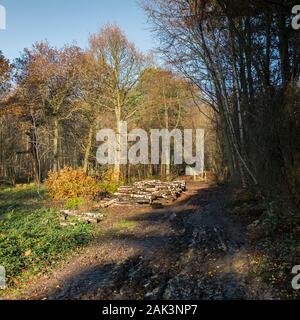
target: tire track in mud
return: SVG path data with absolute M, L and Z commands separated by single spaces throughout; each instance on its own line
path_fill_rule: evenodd
M 273 297 L 269 288 L 265 288 L 258 278 L 254 283 L 251 277 L 251 249 L 245 234 L 245 225 L 228 214 L 224 209 L 224 202 L 226 198 L 226 192 L 223 188 L 211 187 L 202 183 L 194 183 L 189 185 L 189 190 L 183 199 L 170 206 L 160 209 L 137 213 L 129 218 L 137 222 L 137 227 L 130 232 L 105 239 L 102 238 L 92 246 L 91 250 L 76 259 L 63 270 L 54 275 L 55 281 L 47 281 L 40 287 L 27 294 L 26 298 L 37 299 L 94 299 L 98 300 L 139 299 L 157 300 L 162 299 L 213 299 L 217 300 L 226 299 L 269 299 Z

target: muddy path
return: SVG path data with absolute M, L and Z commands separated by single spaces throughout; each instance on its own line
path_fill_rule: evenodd
M 187 192 L 177 202 L 159 209 L 148 209 L 116 208 L 109 213 L 107 221 L 99 226 L 102 230 L 96 240 L 78 256 L 65 263 L 53 273 L 38 280 L 34 286 L 22 294 L 23 299 L 147 299 L 151 300 L 164 299 L 268 299 L 274 298 L 270 288 L 266 287 L 260 279 L 253 277 L 251 271 L 255 262 L 250 244 L 247 238 L 246 227 L 247 223 L 239 220 L 227 213 L 224 207 L 226 196 L 226 190 L 203 183 L 189 183 Z

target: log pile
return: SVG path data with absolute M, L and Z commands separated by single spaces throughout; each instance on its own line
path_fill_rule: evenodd
M 186 189 L 186 182 L 184 181 L 163 182 L 159 180 L 153 180 L 149 181 L 140 181 L 135 183 L 131 186 L 121 186 L 118 190 L 113 196 L 113 199 L 105 200 L 100 203 L 100 207 L 118 206 L 129 205 L 152 205 L 154 201 L 159 199 L 176 200 Z
M 104 215 L 99 213 L 79 213 L 78 211 L 74 210 L 61 210 L 61 214 L 63 215 L 63 220 L 66 221 L 70 218 L 68 217 L 73 217 L 77 219 L 79 221 L 91 224 L 96 224 L 100 222 L 103 219 Z

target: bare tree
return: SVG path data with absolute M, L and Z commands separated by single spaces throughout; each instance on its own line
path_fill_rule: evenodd
M 268 199 L 279 199 L 283 193 L 294 202 L 299 203 L 300 194 L 298 173 L 299 167 L 299 154 L 296 145 L 300 143 L 297 116 L 299 89 L 299 65 L 300 61 L 299 48 L 299 34 L 291 28 L 291 9 L 295 2 L 287 0 L 265 1 L 195 0 L 184 1 L 176 0 L 144 0 L 143 5 L 153 25 L 153 29 L 160 41 L 160 51 L 168 62 L 194 83 L 198 88 L 204 101 L 214 110 L 222 148 L 227 160 L 232 181 L 245 187 L 250 187 L 260 191 Z
M 26 50 L 23 62 L 23 76 L 20 80 L 20 84 L 29 96 L 34 96 L 34 105 L 42 109 L 47 119 L 51 121 L 53 145 L 52 154 L 53 163 L 52 167 L 53 171 L 59 170 L 59 152 L 60 126 L 62 121 L 70 119 L 74 113 L 78 111 L 80 107 L 74 104 L 79 91 L 77 82 L 78 76 L 77 63 L 82 53 L 80 48 L 73 46 L 60 49 L 50 47 L 48 43 L 38 43 L 30 50 Z
M 118 26 L 109 25 L 100 30 L 99 34 L 90 36 L 90 51 L 95 60 L 99 62 L 101 65 L 105 64 L 109 70 L 109 74 L 106 80 L 106 89 L 103 101 L 104 107 L 114 113 L 117 133 L 117 146 L 114 170 L 115 180 L 119 182 L 121 171 L 120 133 L 120 125 L 121 121 L 128 121 L 137 111 L 137 107 L 132 102 L 132 92 L 139 79 L 141 72 L 145 66 L 146 60 L 143 54 L 136 49 L 133 43 L 130 43 L 124 34 Z

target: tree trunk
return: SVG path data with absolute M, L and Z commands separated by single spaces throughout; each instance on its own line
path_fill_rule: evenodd
M 121 159 L 121 137 L 120 133 L 121 129 L 120 127 L 121 123 L 121 108 L 119 98 L 118 100 L 118 104 L 116 110 L 116 115 L 117 139 L 116 144 L 117 142 L 115 153 L 114 173 L 114 180 L 115 182 L 119 182 L 120 181 L 121 169 L 121 163 L 120 165 Z
M 286 18 L 284 14 L 285 13 L 280 12 L 279 11 L 278 16 L 279 40 L 279 47 L 281 66 L 281 72 L 283 85 L 285 85 L 289 79 L 290 77 L 289 55 L 289 47 L 287 37 Z
M 168 131 L 169 129 L 169 114 L 168 109 L 169 109 L 166 102 L 165 90 L 163 90 L 164 98 L 165 117 L 165 127 Z M 165 160 L 168 160 L 169 163 L 166 163 L 165 166 L 165 173 L 166 177 L 170 176 L 170 159 L 168 159 L 169 154 L 170 150 L 165 150 Z
M 92 146 L 93 140 L 94 131 L 94 127 L 93 124 L 90 128 L 88 136 L 88 138 L 85 153 L 83 167 L 85 174 L 88 174 L 88 169 L 90 154 Z
M 58 172 L 59 168 L 58 150 L 59 136 L 59 122 L 57 118 L 55 116 L 54 121 L 54 131 L 53 148 L 53 165 L 52 169 L 54 172 Z
M 40 184 L 40 173 L 38 157 L 37 152 L 37 141 L 36 134 L 34 129 L 31 129 L 29 138 L 30 140 L 30 151 L 32 158 L 32 164 L 34 176 L 35 183 L 38 185 Z

